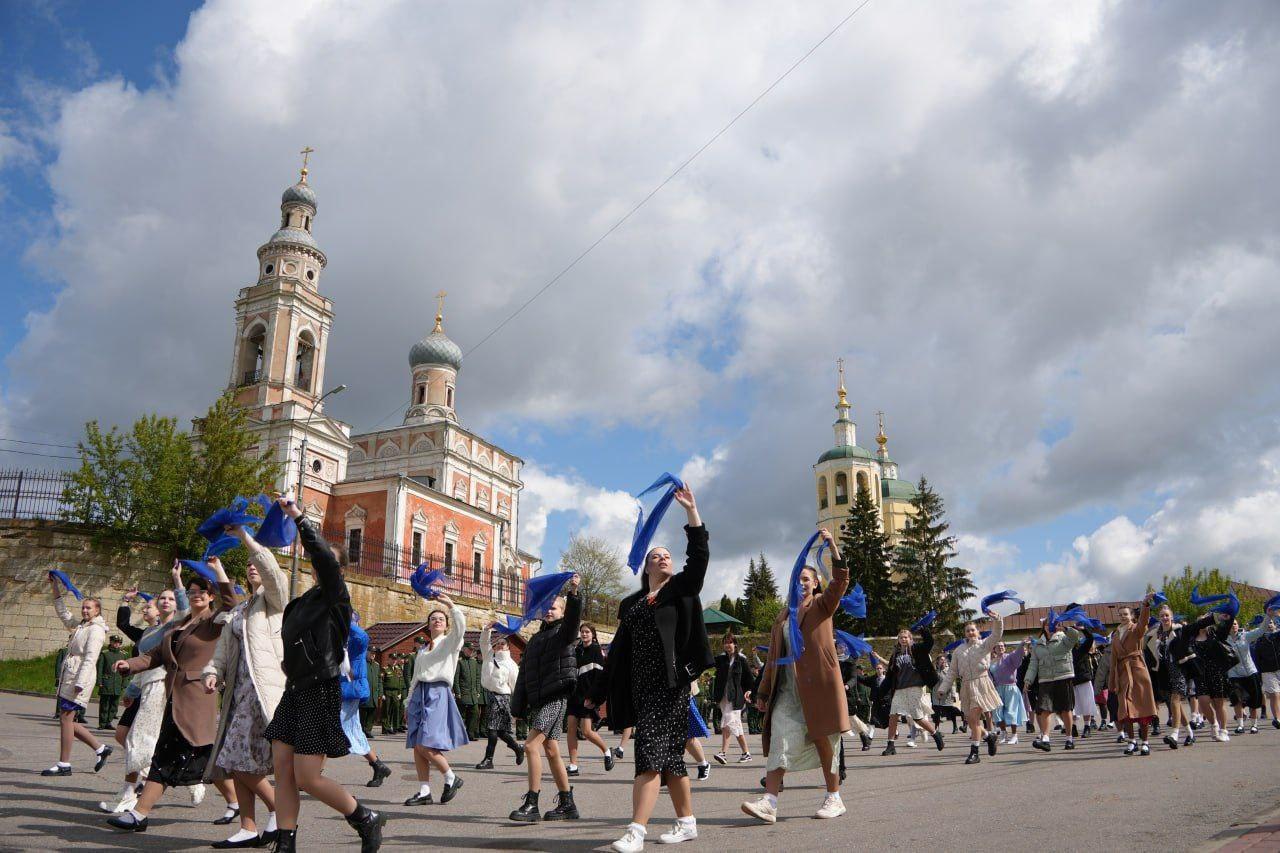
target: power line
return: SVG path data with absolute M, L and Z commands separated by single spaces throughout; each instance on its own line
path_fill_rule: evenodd
M 33 456 L 48 458 L 58 459 L 79 460 L 79 456 L 62 455 L 17 449 L 0 448 L 0 453 L 8 453 Z
M 464 356 L 468 356 L 488 341 L 519 315 L 544 293 L 556 284 L 582 260 L 624 224 L 762 100 L 768 95 L 824 44 L 829 40 L 872 0 L 863 0 L 767 87 L 687 158 L 673 171 L 594 241 L 583 250 L 515 310 L 500 322 L 476 343 L 464 352 Z M 408 407 L 398 406 L 373 425 L 374 430 L 389 418 Z
M 0 436 L 0 441 L 4 441 L 27 445 L 54 447 L 72 449 L 78 449 L 78 445 L 73 445 L 45 442 L 17 439 Z

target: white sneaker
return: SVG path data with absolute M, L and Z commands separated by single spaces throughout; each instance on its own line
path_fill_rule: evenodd
M 611 849 L 617 853 L 640 853 L 644 847 L 644 835 L 637 832 L 634 828 L 629 826 L 625 834 L 611 845 Z
M 740 809 L 745 813 L 767 823 L 771 824 L 776 823 L 777 817 L 777 810 L 775 806 L 770 803 L 767 797 L 762 797 L 757 800 L 743 802 Z
M 914 749 L 916 746 L 915 740 L 908 739 L 905 744 L 906 747 Z
M 839 797 L 835 795 L 828 795 L 825 799 L 822 806 L 815 814 L 815 818 L 822 819 L 834 818 L 842 815 L 846 813 L 846 808 Z
M 206 793 L 206 785 L 199 783 L 188 787 L 188 792 L 192 805 L 196 806 L 200 805 L 204 798 Z
M 1009 745 L 1014 745 L 1019 742 L 1019 738 L 1016 732 L 1011 736 L 1010 736 L 1006 742 Z
M 998 744 L 1007 744 L 1009 741 L 1007 732 L 1001 732 L 998 739 Z
M 1225 743 L 1230 741 L 1230 735 L 1226 729 L 1221 729 L 1214 738 L 1220 742 L 1224 742 Z
M 695 840 L 698 836 L 696 824 L 691 825 L 687 825 L 677 820 L 673 829 L 671 832 L 664 833 L 659 837 L 659 841 L 664 844 L 675 844 L 690 840 Z
M 133 808 L 137 804 L 138 798 L 136 793 L 132 789 L 130 785 L 128 795 L 122 796 L 117 802 L 110 802 L 100 801 L 98 805 L 101 811 L 113 814 L 118 814 Z

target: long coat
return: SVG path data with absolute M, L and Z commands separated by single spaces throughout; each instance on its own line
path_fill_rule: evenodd
M 803 654 L 791 666 L 810 741 L 835 735 L 850 729 L 847 700 L 836 651 L 832 619 L 847 588 L 849 579 L 848 569 L 842 561 L 833 561 L 832 581 L 819 595 L 809 597 L 800 603 L 797 615 L 804 646 Z M 788 616 L 785 609 L 773 625 L 768 659 L 756 696 L 768 703 L 763 726 L 763 754 L 769 756 L 772 716 L 776 699 L 777 655 L 783 648 Z
M 1111 664 L 1108 676 L 1108 688 L 1117 694 L 1117 717 L 1120 722 L 1149 719 L 1158 714 L 1150 675 L 1143 659 L 1142 645 L 1150 609 L 1149 604 L 1143 604 L 1134 627 L 1122 632 L 1117 630 L 1111 645 Z
M 70 633 L 65 657 L 60 668 L 57 694 L 60 698 L 86 707 L 94 689 L 97 678 L 97 659 L 106 644 L 108 629 L 105 621 L 100 614 L 85 623 L 70 613 L 62 596 L 57 596 L 53 602 L 59 618 Z
M 129 672 L 136 673 L 162 666 L 165 670 L 167 694 L 172 704 L 173 719 L 184 738 L 194 747 L 213 745 L 217 732 L 218 694 L 206 694 L 203 683 L 205 667 L 213 657 L 225 623 L 218 620 L 219 610 L 212 609 L 198 619 L 188 618 L 170 630 L 155 649 L 128 660 Z M 235 606 L 237 600 L 231 582 L 217 584 L 220 610 L 228 610 Z

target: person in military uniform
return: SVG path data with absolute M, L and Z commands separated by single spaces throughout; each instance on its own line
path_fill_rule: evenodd
M 383 690 L 381 669 L 376 660 L 376 649 L 370 649 L 367 658 L 367 675 L 369 687 L 369 697 L 362 702 L 360 709 L 361 726 L 366 738 L 373 737 L 373 729 L 378 707 L 383 695 Z
M 110 635 L 108 647 L 101 652 L 98 659 L 99 729 L 112 729 L 117 711 L 120 697 L 127 683 L 128 677 L 115 671 L 115 664 L 119 661 L 129 658 L 122 648 L 122 638 L 118 635 Z
M 382 730 L 384 735 L 402 732 L 404 721 L 403 704 L 406 687 L 404 672 L 404 654 L 392 654 L 382 672 L 383 707 Z
M 453 685 L 454 694 L 470 740 L 480 740 L 485 699 L 481 682 L 481 664 L 472 645 L 468 644 L 463 647 L 455 673 Z

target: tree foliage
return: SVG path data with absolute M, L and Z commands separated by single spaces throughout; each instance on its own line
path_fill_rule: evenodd
M 953 564 L 956 555 L 955 537 L 948 535 L 949 523 L 945 521 L 943 501 L 931 487 L 926 478 L 921 477 L 911 502 L 915 512 L 908 520 L 894 555 L 894 569 L 899 576 L 898 590 L 905 607 L 915 616 L 934 609 L 938 611 L 936 628 L 959 632 L 964 623 L 973 617 L 974 611 L 965 605 L 977 590 L 967 570 Z
M 744 582 L 744 594 L 737 604 L 735 616 L 752 629 L 758 631 L 768 631 L 778 610 L 773 604 L 781 605 L 777 583 L 766 557 L 762 552 L 757 559 L 750 559 L 747 575 Z
M 1246 627 L 1255 616 L 1262 613 L 1266 602 L 1264 598 L 1250 592 L 1228 575 L 1216 568 L 1195 570 L 1188 564 L 1178 575 L 1164 575 L 1159 589 L 1148 584 L 1147 592 L 1159 591 L 1164 593 L 1173 612 L 1191 620 L 1201 615 L 1217 605 L 1198 606 L 1191 603 L 1192 590 L 1197 587 L 1202 596 L 1222 594 L 1234 589 L 1241 603 L 1238 619 L 1242 627 Z
M 621 551 L 602 538 L 573 533 L 560 556 L 561 571 L 574 571 L 581 577 L 580 594 L 584 601 L 596 601 L 621 598 L 625 591 L 623 570 L 624 562 Z

